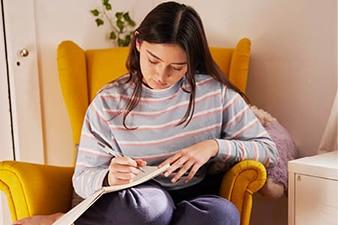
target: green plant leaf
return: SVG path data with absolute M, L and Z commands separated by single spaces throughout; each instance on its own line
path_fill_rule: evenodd
M 105 5 L 105 9 L 108 11 L 112 9 L 112 6 L 110 4 L 106 4 L 108 5 Z
M 118 20 L 117 19 L 116 24 L 119 29 L 119 33 L 123 33 L 124 26 L 124 22 L 122 20 Z
M 107 11 L 111 10 L 112 8 L 111 3 L 110 5 L 109 0 L 103 0 L 102 2 L 104 6 Z
M 128 46 L 131 40 L 131 35 L 127 35 L 126 34 L 125 39 L 126 46 Z
M 114 40 L 114 42 L 116 42 L 118 46 L 128 46 L 130 43 L 133 32 L 128 28 L 136 26 L 136 22 L 130 17 L 129 12 L 115 12 L 115 19 L 111 17 L 108 16 L 108 12 L 106 11 L 112 10 L 112 5 L 110 4 L 110 0 L 101 0 L 101 1 L 103 8 L 100 12 L 98 9 L 94 9 L 90 11 L 91 14 L 96 17 L 95 21 L 97 25 L 98 26 L 105 25 L 103 24 L 108 22 L 108 23 L 113 26 L 113 31 L 109 33 L 109 39 Z M 114 25 L 114 21 L 115 23 L 117 25 Z
M 129 14 L 129 12 L 127 12 L 123 14 L 123 17 L 126 22 L 127 22 L 129 26 L 134 27 L 136 24 L 137 23 L 133 20 L 131 18 Z
M 98 27 L 99 26 L 100 26 L 104 24 L 104 21 L 102 19 L 98 18 L 95 20 L 95 21 Z
M 123 17 L 123 12 L 117 12 L 116 11 L 115 16 L 118 20 L 121 20 Z
M 119 44 L 117 45 L 121 47 L 126 46 L 125 43 L 126 42 L 122 39 L 118 38 L 117 43 Z
M 89 11 L 91 12 L 93 16 L 98 16 L 100 14 L 98 10 L 96 9 Z
M 117 37 L 115 32 L 113 30 L 110 34 L 110 39 L 115 40 Z

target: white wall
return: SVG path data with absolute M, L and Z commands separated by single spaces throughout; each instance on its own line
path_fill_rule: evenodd
M 269 111 L 274 116 L 289 130 L 296 142 L 302 156 L 315 154 L 317 149 L 337 87 L 337 0 L 320 1 L 316 0 L 298 0 L 294 1 L 264 0 L 247 1 L 243 0 L 217 0 L 208 2 L 191 0 L 186 2 L 193 4 L 203 17 L 211 45 L 233 45 L 239 37 L 246 36 L 252 40 L 252 54 L 247 93 L 255 104 Z
M 318 146 L 337 87 L 337 0 L 320 0 L 288 0 L 284 1 L 276 0 L 216 0 L 210 1 L 198 0 L 182 1 L 193 5 L 203 18 L 210 45 L 225 46 L 233 46 L 243 36 L 249 37 L 252 41 L 252 58 L 247 92 L 254 104 L 268 111 L 280 121 L 290 132 L 300 150 L 302 156 L 314 154 Z M 70 165 L 72 160 L 71 148 L 71 135 L 70 126 L 58 82 L 55 51 L 58 43 L 65 39 L 70 39 L 75 41 L 84 48 L 101 48 L 110 46 L 109 41 L 105 40 L 106 31 L 102 28 L 97 28 L 89 10 L 99 4 L 100 0 L 94 1 L 72 0 L 36 0 L 37 35 L 39 46 L 40 74 L 47 164 Z M 286 224 L 285 198 L 278 201 L 270 201 L 263 199 L 256 204 L 253 224 L 259 224 L 263 215 L 270 224 Z M 138 21 L 156 4 L 161 1 L 113 0 L 113 7 L 130 11 L 132 16 Z M 264 211 L 257 209 L 261 203 L 262 209 L 271 203 L 273 212 L 264 216 Z M 275 213 L 281 218 L 274 217 Z

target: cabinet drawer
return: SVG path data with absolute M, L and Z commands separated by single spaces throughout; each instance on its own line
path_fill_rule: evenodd
M 338 198 L 337 194 L 338 186 L 338 182 L 335 180 L 325 179 L 318 177 L 311 176 L 299 174 L 295 174 L 295 197 L 294 202 L 295 206 L 294 208 L 296 217 L 295 218 L 295 225 L 338 225 Z

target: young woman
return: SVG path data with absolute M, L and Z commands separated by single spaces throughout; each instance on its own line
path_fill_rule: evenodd
M 172 225 L 205 224 L 236 225 L 240 223 L 237 208 L 230 202 L 216 195 L 217 189 L 211 189 L 207 171 L 210 161 L 219 160 L 230 165 L 245 159 L 255 159 L 270 167 L 276 162 L 277 154 L 275 145 L 243 99 L 240 91 L 229 82 L 212 59 L 209 49 L 201 19 L 195 10 L 188 6 L 174 2 L 165 2 L 154 8 L 146 17 L 134 33 L 127 62 L 129 73 L 103 87 L 89 106 L 84 121 L 73 180 L 73 185 L 77 194 L 85 198 L 104 185 L 116 185 L 128 183 L 141 171 L 137 168 L 146 165 L 156 165 L 160 167 L 167 163 L 172 165 L 163 175 L 149 182 L 117 192 L 105 194 L 76 221 L 75 225 L 94 224 Z M 102 150 L 102 144 L 124 156 L 114 157 Z

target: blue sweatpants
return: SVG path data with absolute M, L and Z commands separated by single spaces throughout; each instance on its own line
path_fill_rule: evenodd
M 196 188 L 171 192 L 167 191 L 155 182 L 151 181 L 128 189 L 117 192 L 109 193 L 102 196 L 75 222 L 75 225 L 240 225 L 239 215 L 236 207 L 229 201 L 216 195 L 209 194 L 193 196 L 195 192 Z M 184 193 L 187 193 L 187 199 L 182 199 L 181 196 L 185 196 Z

